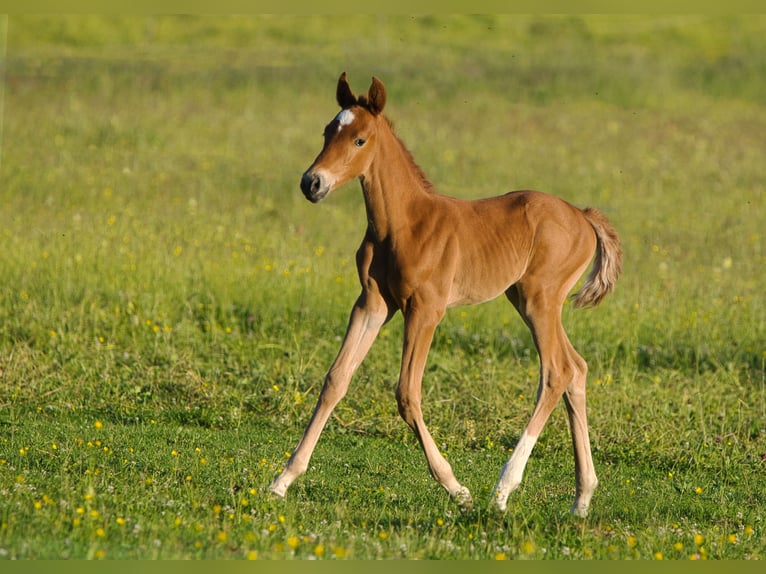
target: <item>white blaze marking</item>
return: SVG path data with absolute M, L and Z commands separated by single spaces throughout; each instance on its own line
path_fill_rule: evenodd
M 343 109 L 336 117 L 339 123 L 337 131 L 340 132 L 343 126 L 349 125 L 353 121 L 355 117 L 353 113 L 348 109 Z

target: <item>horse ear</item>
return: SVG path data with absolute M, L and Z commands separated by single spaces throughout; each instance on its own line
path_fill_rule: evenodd
M 347 80 L 346 72 L 343 72 L 339 78 L 336 93 L 337 102 L 342 109 L 346 109 L 357 104 L 357 99 L 352 92 Z
M 383 83 L 378 78 L 373 76 L 371 85 L 368 91 L 367 99 L 368 101 L 368 109 L 374 116 L 382 112 L 385 106 L 386 100 L 386 92 Z

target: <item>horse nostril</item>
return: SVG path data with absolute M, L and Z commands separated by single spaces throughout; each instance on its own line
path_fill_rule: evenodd
M 307 172 L 302 176 L 301 183 L 301 190 L 306 198 L 315 203 L 322 199 L 324 195 L 323 191 L 325 186 L 323 178 L 318 174 L 314 174 Z
M 304 193 L 304 194 L 308 194 L 312 192 L 312 189 L 315 183 L 315 177 L 307 173 L 304 173 L 301 179 L 300 185 L 301 189 Z

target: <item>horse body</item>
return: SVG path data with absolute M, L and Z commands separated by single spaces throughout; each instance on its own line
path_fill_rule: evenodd
M 622 265 L 618 236 L 603 216 L 594 209 L 581 210 L 556 197 L 536 191 L 519 191 L 496 197 L 471 201 L 440 195 L 433 188 L 381 112 L 385 104 L 385 88 L 375 77 L 367 95 L 355 98 L 343 74 L 339 81 L 336 95 L 342 110 L 325 128 L 325 145 L 316 160 L 304 174 L 300 185 L 307 198 L 315 203 L 353 178 L 360 178 L 369 225 L 357 253 L 357 265 L 362 291 L 353 308 L 342 347 L 328 373 L 314 413 L 301 440 L 281 474 L 273 482 L 270 490 L 281 497 L 306 467 L 320 434 L 336 403 L 345 395 L 351 378 L 382 327 L 398 310 L 404 315 L 404 339 L 400 375 L 396 395 L 400 414 L 419 439 L 433 476 L 463 507 L 472 505 L 471 493 L 457 481 L 449 464 L 440 453 L 422 418 L 420 383 L 434 332 L 448 307 L 484 302 L 505 293 L 532 332 L 540 358 L 540 381 L 537 404 L 530 421 L 499 478 L 493 494 L 493 504 L 503 510 L 510 492 L 519 485 L 530 452 L 559 397 L 565 396 L 575 452 L 576 494 L 573 512 L 584 516 L 597 481 L 590 453 L 585 405 L 586 362 L 575 352 L 561 325 L 561 308 L 568 293 L 596 255 L 593 268 L 574 301 L 577 306 L 595 305 L 612 288 Z

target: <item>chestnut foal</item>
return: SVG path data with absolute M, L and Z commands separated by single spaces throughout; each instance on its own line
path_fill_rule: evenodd
M 556 403 L 563 395 L 569 418 L 575 458 L 576 492 L 572 513 L 585 517 L 597 482 L 591 455 L 586 414 L 586 362 L 573 348 L 561 323 L 561 310 L 567 294 L 594 258 L 592 269 L 574 299 L 575 307 L 596 305 L 613 289 L 622 266 L 619 236 L 601 213 L 591 208 L 582 210 L 558 198 L 540 192 L 518 191 L 491 198 L 468 201 L 437 194 L 382 113 L 386 102 L 385 86 L 375 77 L 366 95 L 355 97 L 343 73 L 338 81 L 336 97 L 341 110 L 324 129 L 324 147 L 302 177 L 301 188 L 306 198 L 315 203 L 354 178 L 360 179 L 367 212 L 367 230 L 355 257 L 362 291 L 354 306 L 340 351 L 326 376 L 315 410 L 304 434 L 281 474 L 270 484 L 270 491 L 282 498 L 292 482 L 307 470 L 309 459 L 333 409 L 347 391 L 350 380 L 384 324 L 399 310 L 404 317 L 404 336 L 400 375 L 396 395 L 399 413 L 415 433 L 425 453 L 431 474 L 464 509 L 473 505 L 470 491 L 459 483 L 426 427 L 421 410 L 421 382 L 434 331 L 448 307 L 484 302 L 505 293 L 531 331 L 540 359 L 540 381 L 535 409 L 494 488 L 491 504 L 504 512 L 509 494 L 519 485 L 531 451 Z

